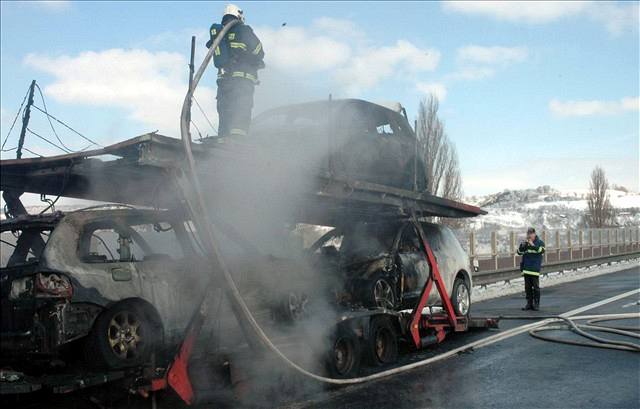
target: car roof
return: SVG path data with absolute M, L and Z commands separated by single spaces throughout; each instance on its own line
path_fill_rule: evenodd
M 387 123 L 387 119 L 391 116 L 404 122 L 408 125 L 407 119 L 398 112 L 378 104 L 359 99 L 337 99 L 335 100 L 323 100 L 283 106 L 271 109 L 263 112 L 256 116 L 253 120 L 260 120 L 260 118 L 267 117 L 275 114 L 292 113 L 290 114 L 309 112 L 319 112 L 323 114 L 329 107 L 333 108 L 333 111 L 338 113 L 347 111 L 351 108 L 371 114 L 371 118 L 380 118 L 379 125 Z
M 163 210 L 150 209 L 130 207 L 121 207 L 113 208 L 117 205 L 103 205 L 105 206 L 94 207 L 66 212 L 57 211 L 52 213 L 31 215 L 22 215 L 17 217 L 5 219 L 0 222 L 0 231 L 5 231 L 29 228 L 52 229 L 62 220 L 83 222 L 108 218 L 129 218 L 138 217 L 145 219 L 162 215 L 175 215 L 176 213 Z

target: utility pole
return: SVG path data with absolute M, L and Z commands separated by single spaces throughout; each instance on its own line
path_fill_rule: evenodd
M 16 156 L 17 159 L 21 159 L 25 136 L 28 125 L 30 118 L 30 114 L 31 106 L 33 103 L 34 92 L 36 81 L 32 80 L 29 90 L 28 98 L 23 117 L 21 133 L 20 133 Z

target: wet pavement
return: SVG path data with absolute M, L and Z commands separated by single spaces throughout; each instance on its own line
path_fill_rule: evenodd
M 525 333 L 401 374 L 364 384 L 337 388 L 328 388 L 307 380 L 301 380 L 275 395 L 254 392 L 251 407 L 320 408 L 520 408 L 640 408 L 640 353 L 590 348 L 547 342 L 533 338 Z M 541 311 L 526 315 L 556 315 L 582 307 L 640 288 L 640 267 L 636 266 L 625 270 L 542 289 Z M 99 408 L 152 408 L 151 399 L 138 398 L 116 390 L 90 388 L 81 394 L 73 395 L 23 398 L 3 407 L 20 408 L 92 409 Z M 478 331 L 451 336 L 442 344 L 420 352 L 403 355 L 398 365 L 419 361 L 515 327 L 536 321 L 516 319 L 501 321 L 499 330 Z M 477 303 L 472 306 L 472 316 L 525 315 L 520 309 L 524 303 L 524 294 L 516 294 Z M 580 314 L 628 313 L 640 311 L 638 293 L 588 310 Z M 208 402 L 193 407 L 204 409 L 241 407 L 240 403 L 227 392 L 220 396 L 209 396 Z M 157 409 L 188 408 L 169 390 L 157 395 Z M 569 337 L 575 336 L 565 331 L 554 335 Z M 273 367 L 266 367 L 266 372 L 274 377 Z
M 288 406 L 292 408 L 467 408 L 471 407 L 482 408 L 640 408 L 640 353 L 573 346 L 542 341 L 524 333 L 467 353 L 395 376 L 366 384 L 347 387 L 325 392 Z M 541 310 L 536 315 L 557 315 L 640 287 L 640 267 L 636 266 L 627 270 L 542 289 Z M 516 315 L 525 313 L 519 309 L 524 302 L 523 295 L 517 294 L 474 304 L 472 315 L 480 316 Z M 636 294 L 587 311 L 582 314 L 628 313 L 640 311 Z M 465 334 L 438 348 L 436 354 L 496 332 Z M 533 322 L 525 320 L 501 321 L 500 331 Z M 415 361 L 433 353 L 418 353 L 411 357 Z M 572 337 L 571 333 L 558 335 Z

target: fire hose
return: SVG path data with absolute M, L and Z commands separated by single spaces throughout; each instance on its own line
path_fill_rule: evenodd
M 198 227 L 197 231 L 205 248 L 212 268 L 211 275 L 212 279 L 219 271 L 222 276 L 222 282 L 229 297 L 231 307 L 248 342 L 252 344 L 254 337 L 265 347 L 278 357 L 287 366 L 308 377 L 321 382 L 338 385 L 357 384 L 398 374 L 445 359 L 461 352 L 497 341 L 528 329 L 534 329 L 547 323 L 547 321 L 537 322 L 503 332 L 449 351 L 431 358 L 405 365 L 366 376 L 346 379 L 338 379 L 326 377 L 310 372 L 292 361 L 274 345 L 257 322 L 241 295 L 227 267 L 221 254 L 208 212 L 202 189 L 197 173 L 196 165 L 191 146 L 191 138 L 189 126 L 190 103 L 197 86 L 216 49 L 230 28 L 237 24 L 238 20 L 233 20 L 225 25 L 214 40 L 198 70 L 194 76 L 182 106 L 180 127 L 187 165 L 185 171 L 191 182 L 193 190 L 192 195 L 187 195 L 187 203 L 191 217 Z M 608 315 L 590 316 L 590 318 L 604 319 L 621 317 L 617 315 Z M 188 196 L 195 196 L 195 200 L 190 200 Z

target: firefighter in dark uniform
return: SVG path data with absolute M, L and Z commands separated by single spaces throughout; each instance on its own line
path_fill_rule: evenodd
M 540 300 L 539 278 L 542 265 L 543 257 L 545 250 L 545 244 L 537 235 L 535 229 L 532 227 L 527 230 L 527 240 L 521 243 L 517 251 L 522 257 L 520 268 L 524 278 L 525 290 L 527 302 L 526 306 L 521 309 L 525 310 L 539 310 Z
M 251 118 L 254 89 L 258 82 L 257 70 L 264 68 L 264 53 L 262 44 L 249 25 L 244 24 L 243 11 L 235 5 L 229 4 L 225 8 L 221 24 L 213 24 L 210 29 L 210 38 L 206 45 L 209 49 L 225 24 L 235 19 L 241 21 L 230 29 L 214 51 L 214 66 L 218 68 L 217 91 L 217 109 L 219 117 L 218 137 L 243 136 L 248 134 Z

